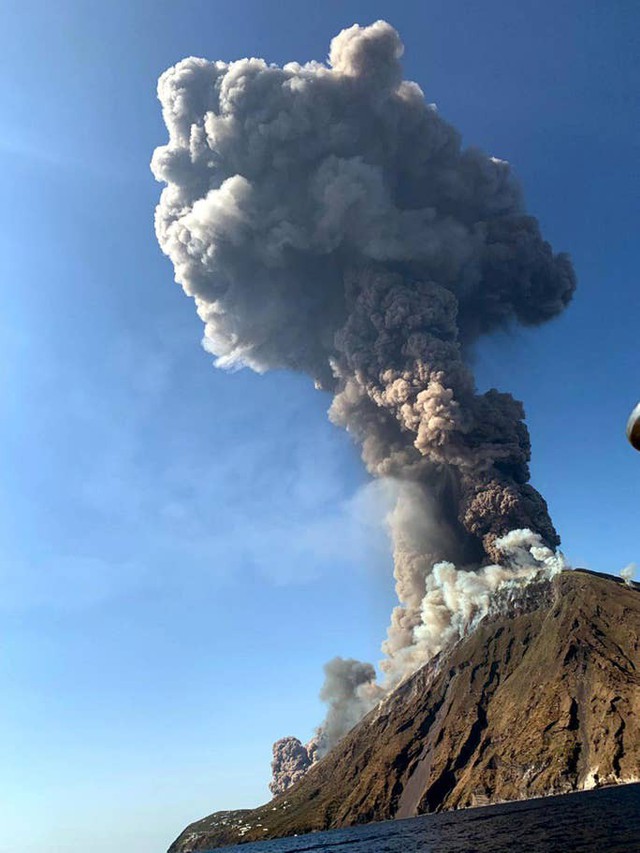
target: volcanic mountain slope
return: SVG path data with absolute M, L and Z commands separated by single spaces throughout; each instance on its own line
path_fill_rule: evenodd
M 264 806 L 249 811 L 217 813 L 189 826 L 170 848 L 169 853 L 185 853 L 230 844 L 482 804 L 562 793 L 640 778 L 640 592 L 609 577 L 581 571 L 564 572 L 529 596 L 525 606 L 485 619 L 478 629 L 440 660 L 423 667 L 375 709 L 293 787 Z

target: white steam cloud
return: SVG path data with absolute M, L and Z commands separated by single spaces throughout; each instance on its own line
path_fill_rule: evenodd
M 627 565 L 620 571 L 620 575 L 627 585 L 631 585 L 637 568 L 636 564 L 632 562 Z

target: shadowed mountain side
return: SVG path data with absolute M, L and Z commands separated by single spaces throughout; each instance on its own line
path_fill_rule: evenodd
M 640 595 L 637 590 L 606 576 L 579 571 L 562 573 L 510 616 L 498 615 L 486 619 L 475 632 L 446 655 L 415 673 L 366 717 L 334 749 L 287 792 L 255 810 L 217 813 L 189 826 L 171 846 L 168 853 L 187 853 L 221 846 L 450 809 L 561 793 L 640 779 L 640 674 L 636 668 L 640 638 Z

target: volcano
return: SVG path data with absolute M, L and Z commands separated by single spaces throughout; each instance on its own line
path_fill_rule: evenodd
M 640 673 L 638 669 L 640 638 L 640 586 L 598 573 L 577 570 L 560 572 L 553 580 L 527 586 L 516 599 L 497 599 L 490 613 L 470 635 L 414 673 L 376 707 L 297 783 L 267 804 L 253 810 L 217 812 L 188 826 L 169 849 L 169 853 L 188 853 L 228 845 L 442 811 L 572 792 L 640 780 Z

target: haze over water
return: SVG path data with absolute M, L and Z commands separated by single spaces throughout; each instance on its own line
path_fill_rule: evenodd
M 417 817 L 412 819 L 377 823 L 359 827 L 224 848 L 245 853 L 302 853 L 308 851 L 363 853 L 485 853 L 597 853 L 629 853 L 640 849 L 640 783 L 576 794 Z

